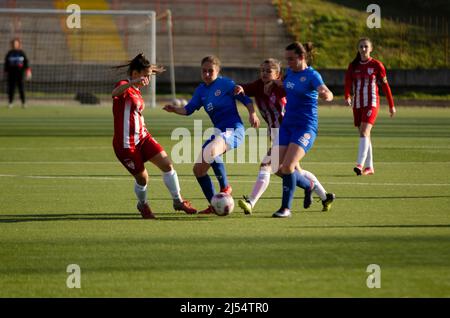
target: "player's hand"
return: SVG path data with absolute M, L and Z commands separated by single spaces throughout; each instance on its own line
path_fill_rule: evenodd
M 350 97 L 346 98 L 344 101 L 346 106 L 352 106 L 351 99 Z
M 236 85 L 234 89 L 234 95 L 237 95 L 243 93 L 241 94 L 245 95 L 245 92 L 242 86 L 238 85 Z
M 257 113 L 251 113 L 249 116 L 249 121 L 252 127 L 254 128 L 258 128 L 260 125 L 260 121 L 257 115 L 255 114 Z
M 175 108 L 177 107 L 171 104 L 168 104 L 164 106 L 163 109 L 164 110 L 168 112 L 175 112 Z
M 391 107 L 393 108 L 389 108 L 390 116 L 391 118 L 394 117 L 394 116 L 396 112 L 396 111 L 395 107 Z
M 135 79 L 131 81 L 132 84 L 136 84 L 140 86 L 145 86 L 149 85 L 150 81 L 148 77 L 142 77 Z

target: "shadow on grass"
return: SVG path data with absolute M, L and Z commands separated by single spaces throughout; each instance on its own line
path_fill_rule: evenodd
M 139 213 L 69 213 L 65 214 L 22 214 L 0 215 L 0 223 L 10 223 L 33 222 L 58 221 L 100 221 L 131 220 L 139 220 L 146 221 L 148 220 L 143 220 Z M 173 213 L 166 213 L 156 214 L 157 218 L 157 221 L 187 221 L 198 220 L 203 221 L 208 220 L 211 218 L 203 216 L 199 217 L 185 214 L 171 212 Z M 152 219 L 147 221 L 153 221 Z

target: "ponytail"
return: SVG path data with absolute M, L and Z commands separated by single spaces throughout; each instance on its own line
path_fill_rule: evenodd
M 164 67 L 160 65 L 151 64 L 148 60 L 144 55 L 143 53 L 139 53 L 138 55 L 131 60 L 126 64 L 121 65 L 113 67 L 113 68 L 118 69 L 126 67 L 128 67 L 127 73 L 131 76 L 132 72 L 135 71 L 140 72 L 145 69 L 150 68 L 151 68 L 152 75 L 153 74 L 159 74 L 165 71 Z

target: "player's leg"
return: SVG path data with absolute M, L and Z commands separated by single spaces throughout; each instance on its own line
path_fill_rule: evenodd
M 140 212 L 143 218 L 148 219 L 154 219 L 155 217 L 150 208 L 148 203 L 147 194 L 147 186 L 149 177 L 140 153 L 139 148 L 133 151 L 129 149 L 125 149 L 119 146 L 114 145 L 114 151 L 118 159 L 121 163 L 135 179 L 134 186 L 134 191 L 138 201 L 137 208 Z
M 22 108 L 25 108 L 25 99 L 24 82 L 24 77 L 22 73 L 21 73 L 18 75 L 17 82 L 20 98 L 22 103 Z
M 367 125 L 361 125 L 361 134 L 367 135 L 369 138 L 369 143 L 366 160 L 365 159 L 364 165 L 365 167 L 362 173 L 364 175 L 370 175 L 374 174 L 373 154 L 373 150 L 371 140 L 371 130 L 372 130 L 376 120 L 379 108 L 377 107 L 371 107 L 370 111 L 365 113 L 365 117 L 363 117 L 363 124 Z
M 251 193 L 249 197 L 245 196 L 238 201 L 238 205 L 243 209 L 245 214 L 251 214 L 254 207 L 259 199 L 262 195 L 267 189 L 269 185 L 270 181 L 271 169 L 271 163 L 270 159 L 271 151 L 270 149 L 267 154 L 261 162 L 259 172 Z
M 215 139 L 211 138 L 204 143 L 201 151 L 195 163 L 193 168 L 193 172 L 200 186 L 205 197 L 210 204 L 211 200 L 215 193 L 214 185 L 208 173 L 208 171 L 211 166 L 206 160 L 211 160 L 216 153 L 207 152 L 216 148 L 208 148 L 206 147 Z M 210 205 L 206 209 L 197 212 L 201 214 L 215 213 Z M 206 148 L 208 149 L 205 151 Z
M 220 137 L 217 137 L 207 144 L 203 150 L 203 157 L 204 161 L 208 163 L 212 168 L 217 179 L 219 183 L 220 188 L 220 192 L 226 192 L 231 194 L 231 188 L 229 185 L 227 177 L 226 170 L 224 163 L 223 164 L 222 154 L 226 152 L 229 148 L 226 143 L 224 139 Z
M 302 169 L 298 165 L 298 169 L 300 169 L 300 173 L 304 176 L 311 180 L 314 184 L 314 192 L 320 197 L 323 206 L 322 211 L 329 211 L 333 202 L 334 201 L 336 197 L 334 193 L 328 193 L 314 174 L 306 170 Z
M 175 210 L 182 210 L 189 214 L 193 214 L 197 212 L 197 210 L 193 208 L 190 202 L 182 199 L 178 176 L 169 157 L 162 147 L 152 136 L 143 141 L 141 146 L 143 156 L 145 161 L 148 160 L 160 169 L 163 174 L 163 180 L 165 185 L 172 197 L 173 201 L 173 206 Z
M 291 212 L 292 203 L 295 191 L 297 179 L 294 173 L 297 163 L 303 158 L 305 154 L 305 150 L 298 145 L 294 143 L 290 143 L 285 152 L 284 156 L 280 156 L 281 162 L 282 162 L 280 170 L 283 179 L 282 202 L 281 206 L 279 210 L 273 214 L 273 217 L 290 217 L 291 215 L 290 210 Z
M 15 90 L 16 81 L 15 77 L 13 73 L 8 73 L 8 81 L 7 85 L 8 95 L 8 108 L 12 108 L 13 107 L 13 103 Z

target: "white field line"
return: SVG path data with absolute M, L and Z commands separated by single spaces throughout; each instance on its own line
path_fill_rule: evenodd
M 28 164 L 33 165 L 39 164 L 44 165 L 48 164 L 63 165 L 93 165 L 100 164 L 98 165 L 111 164 L 120 165 L 119 161 L 0 161 L 0 165 L 24 165 Z M 440 165 L 445 164 L 450 164 L 450 161 L 435 161 L 427 162 L 413 161 L 381 162 L 376 161 L 376 164 L 379 165 L 394 165 L 417 164 L 436 164 Z M 348 165 L 353 166 L 355 162 L 346 162 L 312 161 L 303 162 L 304 165 Z M 231 165 L 240 164 L 257 164 L 259 163 L 249 163 L 246 162 L 242 163 L 227 163 Z M 178 165 L 181 164 L 194 164 L 192 163 L 174 163 Z
M 5 174 L 0 174 L 0 178 L 16 178 L 39 179 L 50 179 L 73 180 L 97 180 L 106 181 L 115 180 L 131 182 L 132 178 L 127 176 L 119 177 L 86 176 L 51 176 L 27 175 Z M 341 185 L 347 185 L 370 186 L 417 186 L 421 187 L 426 186 L 450 186 L 450 183 L 386 183 L 357 182 L 324 182 L 324 184 Z M 239 183 L 254 183 L 254 180 L 239 180 Z M 152 176 L 151 181 L 163 181 L 162 178 Z M 182 179 L 182 182 L 197 182 L 196 180 L 192 179 Z M 271 183 L 280 184 L 283 182 L 276 180 L 272 180 Z M 233 178 L 239 178 L 238 176 Z
M 76 146 L 72 147 L 68 146 L 59 146 L 53 147 L 45 146 L 44 150 L 74 150 L 107 149 L 112 149 L 112 146 Z M 450 150 L 450 146 L 377 146 L 376 149 L 437 149 L 445 149 Z M 43 147 L 34 146 L 30 147 L 0 147 L 0 151 L 3 150 L 43 150 Z M 315 146 L 315 148 L 320 149 L 354 149 L 356 146 Z

